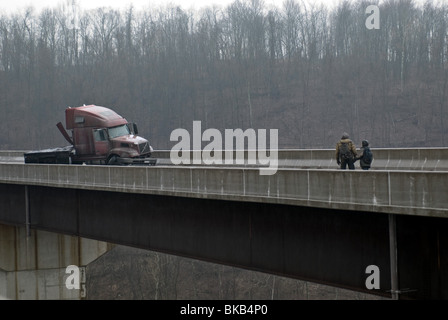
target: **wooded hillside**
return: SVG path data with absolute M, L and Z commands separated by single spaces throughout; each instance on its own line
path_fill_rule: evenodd
M 376 1 L 344 1 L 333 9 L 297 0 L 286 0 L 276 6 L 265 5 L 261 0 L 236 0 L 227 7 L 210 7 L 196 11 L 187 11 L 173 5 L 138 11 L 132 7 L 122 11 L 106 8 L 85 11 L 72 0 L 61 2 L 60 6 L 39 11 L 29 8 L 0 18 L 0 108 L 1 114 L 0 149 L 34 149 L 61 146 L 68 144 L 56 128 L 56 122 L 64 122 L 65 107 L 92 104 L 110 107 L 129 120 L 138 123 L 142 135 L 148 138 L 155 149 L 169 149 L 176 143 L 170 141 L 170 134 L 176 127 L 191 130 L 193 120 L 202 120 L 202 128 L 233 129 L 279 129 L 279 148 L 333 148 L 343 132 L 348 132 L 359 148 L 362 139 L 368 139 L 373 147 L 424 147 L 447 146 L 448 20 L 448 4 L 435 4 L 431 0 L 421 7 L 409 0 L 389 0 L 376 2 L 380 10 L 380 28 L 369 30 L 366 26 L 366 8 Z

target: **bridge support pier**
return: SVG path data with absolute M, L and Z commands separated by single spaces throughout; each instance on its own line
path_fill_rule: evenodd
M 66 267 L 73 265 L 81 269 L 111 249 L 112 245 L 108 243 L 74 236 L 64 235 L 21 227 L 0 224 L 0 299 L 23 300 L 76 300 L 83 299 L 86 293 L 82 281 L 82 275 L 79 279 L 81 284 L 79 289 L 69 289 L 66 284 L 67 278 L 73 276 Z
M 399 299 L 398 276 L 397 253 L 397 248 L 396 225 L 396 220 L 394 214 L 389 214 L 389 234 L 390 254 L 390 258 L 391 280 L 391 291 L 392 299 L 397 300 Z

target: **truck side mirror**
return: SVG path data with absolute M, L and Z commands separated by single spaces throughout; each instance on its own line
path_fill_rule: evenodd
M 130 133 L 136 135 L 138 134 L 138 129 L 136 124 L 134 123 L 127 123 L 126 126 L 127 126 Z

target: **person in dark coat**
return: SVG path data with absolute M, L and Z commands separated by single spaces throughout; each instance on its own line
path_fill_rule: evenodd
M 372 154 L 369 146 L 369 142 L 367 140 L 363 140 L 362 143 L 361 152 L 363 153 L 358 157 L 357 157 L 355 161 L 358 160 L 360 161 L 360 167 L 364 170 L 369 170 L 371 166 L 372 158 Z

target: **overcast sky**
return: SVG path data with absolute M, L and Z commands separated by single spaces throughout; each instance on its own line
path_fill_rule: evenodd
M 226 6 L 235 0 L 75 0 L 80 5 L 81 9 L 91 9 L 99 7 L 111 7 L 119 9 L 127 8 L 132 3 L 137 10 L 149 7 L 159 7 L 160 5 L 173 4 L 179 5 L 185 9 L 199 9 L 216 3 L 219 6 Z M 4 13 L 8 14 L 12 12 L 16 12 L 31 5 L 39 10 L 43 8 L 53 8 L 68 0 L 0 0 L 0 15 Z M 342 0 L 297 0 L 298 2 L 302 2 L 316 4 L 324 4 L 327 8 L 331 9 L 339 4 Z M 448 0 L 414 0 L 414 3 L 421 5 L 426 1 L 430 1 L 436 4 L 448 4 Z M 280 7 L 284 0 L 262 0 L 267 6 L 274 4 Z M 379 0 L 381 2 L 386 0 Z
M 166 4 L 171 3 L 180 5 L 185 9 L 194 8 L 198 9 L 205 6 L 208 6 L 213 3 L 224 6 L 235 1 L 233 0 L 157 0 L 77 0 L 77 1 L 82 9 L 90 9 L 98 7 L 109 6 L 116 8 L 126 8 L 131 2 L 138 9 L 150 6 L 148 5 L 157 7 L 161 4 Z M 5 13 L 15 12 L 19 9 L 21 9 L 31 5 L 38 9 L 52 7 L 54 7 L 61 3 L 61 0 L 0 0 L 0 12 Z M 330 7 L 336 4 L 341 0 L 308 0 L 307 2 L 312 1 L 309 3 L 323 3 Z M 284 0 L 264 0 L 264 4 L 272 4 L 281 5 Z

